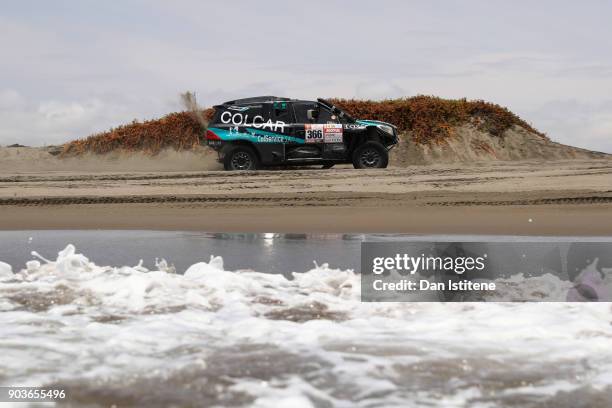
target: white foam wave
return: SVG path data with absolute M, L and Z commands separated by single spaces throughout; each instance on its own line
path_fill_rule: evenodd
M 165 261 L 158 261 L 154 271 L 140 266 L 107 267 L 95 265 L 70 245 L 51 262 L 40 257 L 15 274 L 7 264 L 0 263 L 1 385 L 67 385 L 78 402 L 89 403 L 111 397 L 125 405 L 140 405 L 154 401 L 160 405 L 180 405 L 197 398 L 203 405 L 316 406 L 394 406 L 440 404 L 447 406 L 502 406 L 518 400 L 537 403 L 584 391 L 584 398 L 609 398 L 612 388 L 611 313 L 608 304 L 519 303 L 361 303 L 359 276 L 349 270 L 331 269 L 326 263 L 287 279 L 281 275 L 247 271 L 226 271 L 220 256 L 191 266 L 182 274 L 175 274 Z M 539 279 L 540 290 L 568 290 L 554 285 L 552 276 Z M 517 284 L 511 290 L 523 290 Z

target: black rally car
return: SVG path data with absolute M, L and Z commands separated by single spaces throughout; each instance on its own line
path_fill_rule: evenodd
M 286 165 L 321 165 L 325 168 L 329 168 L 338 163 L 352 163 L 355 168 L 384 168 L 388 166 L 389 150 L 398 143 L 397 128 L 393 125 L 380 121 L 356 119 L 324 99 L 319 99 L 315 102 L 270 96 L 263 96 L 229 101 L 215 107 L 215 113 L 206 133 L 206 144 L 219 152 L 219 160 L 226 170 L 254 170 L 263 166 Z

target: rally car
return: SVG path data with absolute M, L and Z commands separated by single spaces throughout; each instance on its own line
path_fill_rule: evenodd
M 229 101 L 215 107 L 215 112 L 206 132 L 206 144 L 218 152 L 219 160 L 226 170 L 253 170 L 266 166 L 307 165 L 322 165 L 325 169 L 340 163 L 352 163 L 355 168 L 386 168 L 389 160 L 389 150 L 398 143 L 397 128 L 392 124 L 371 120 L 358 120 L 326 100 L 318 98 L 317 102 L 269 96 L 263 96 Z

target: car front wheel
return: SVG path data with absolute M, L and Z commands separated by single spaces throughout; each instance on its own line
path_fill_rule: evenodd
M 235 171 L 255 170 L 259 167 L 259 161 L 257 156 L 253 149 L 247 146 L 239 146 L 226 153 L 224 160 L 224 166 L 225 170 Z
M 354 168 L 358 169 L 379 168 L 387 168 L 389 158 L 387 149 L 382 144 L 375 142 L 366 142 L 354 151 L 352 160 Z

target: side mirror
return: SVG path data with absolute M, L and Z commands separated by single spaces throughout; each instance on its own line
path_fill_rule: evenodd
M 318 118 L 319 114 L 318 110 L 314 109 L 308 109 L 307 112 L 307 117 L 309 121 L 315 120 Z

